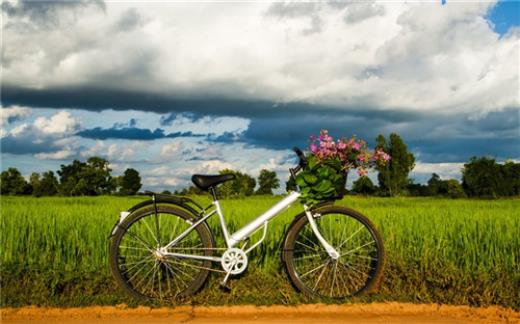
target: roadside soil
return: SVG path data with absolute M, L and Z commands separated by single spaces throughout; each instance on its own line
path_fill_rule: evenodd
M 386 303 L 331 305 L 316 304 L 312 305 L 286 306 L 228 306 L 208 307 L 198 306 L 192 307 L 188 306 L 155 308 L 143 307 L 130 308 L 125 305 L 109 306 L 99 306 L 79 308 L 42 308 L 33 306 L 18 308 L 1 308 L 1 323 L 34 323 L 38 324 L 49 323 L 77 324 L 98 323 L 111 323 L 120 324 L 143 323 L 159 324 L 172 323 L 207 324 L 221 323 L 232 324 L 244 323 L 267 324 L 291 323 L 312 324 L 355 323 L 444 323 L 520 323 L 520 312 L 496 306 L 479 308 L 474 307 L 431 304 L 414 304 L 390 302 Z

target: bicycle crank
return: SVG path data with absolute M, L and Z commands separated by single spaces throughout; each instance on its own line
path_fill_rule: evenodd
M 246 253 L 242 250 L 238 248 L 230 248 L 224 252 L 221 258 L 221 265 L 226 273 L 226 275 L 223 280 L 220 284 L 226 291 L 230 291 L 230 287 L 226 285 L 230 275 L 234 275 L 239 274 L 245 271 L 247 267 L 248 263 L 248 259 Z

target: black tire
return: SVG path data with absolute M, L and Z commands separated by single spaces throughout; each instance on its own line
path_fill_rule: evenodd
M 384 262 L 384 251 L 382 239 L 370 220 L 358 212 L 348 208 L 337 206 L 328 206 L 312 211 L 314 218 L 322 236 L 338 251 L 341 257 L 336 260 L 332 259 L 321 245 L 311 228 L 305 213 L 298 215 L 289 228 L 284 241 L 282 255 L 288 275 L 294 286 L 300 291 L 314 297 L 338 299 L 342 299 L 365 294 L 372 291 L 379 283 L 383 274 Z
M 166 300 L 193 295 L 202 287 L 207 279 L 211 265 L 211 261 L 200 261 L 189 259 L 178 259 L 170 258 L 158 259 L 154 253 L 159 243 L 163 246 L 191 226 L 195 216 L 174 206 L 168 205 L 158 205 L 157 219 L 153 206 L 137 210 L 126 218 L 118 227 L 111 241 L 109 258 L 111 270 L 116 281 L 125 291 L 135 298 L 151 300 Z M 211 256 L 215 246 L 213 236 L 207 225 L 204 221 L 173 248 L 174 252 L 181 253 L 198 254 Z

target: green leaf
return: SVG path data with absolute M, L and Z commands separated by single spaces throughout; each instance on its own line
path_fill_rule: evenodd
M 313 189 L 316 191 L 321 193 L 324 192 L 330 188 L 332 184 L 330 180 L 324 179 L 317 183 L 317 184 Z
M 308 157 L 308 166 L 310 170 L 311 168 L 311 170 L 315 168 L 317 164 L 317 160 L 315 156 L 314 157 L 313 155 Z
M 316 176 L 309 172 L 305 172 L 303 176 L 305 181 L 309 184 L 311 184 L 311 185 L 316 183 L 318 179 Z
M 299 174 L 298 176 L 297 174 L 296 180 L 296 184 L 301 188 L 299 189 L 306 187 L 307 185 L 302 175 L 303 174 Z

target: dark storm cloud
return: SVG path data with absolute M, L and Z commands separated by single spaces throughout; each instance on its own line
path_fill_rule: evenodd
M 118 122 L 113 125 L 113 128 L 117 128 L 132 127 L 136 126 L 137 122 L 136 119 L 132 118 L 127 122 L 125 123 L 120 123 Z
M 175 120 L 179 119 L 180 118 L 185 118 L 187 119 L 191 122 L 195 122 L 205 116 L 202 114 L 197 114 L 190 112 L 186 112 L 184 113 L 170 113 L 166 115 L 161 116 L 160 121 L 160 125 L 163 126 L 171 126 Z
M 89 129 L 85 129 L 75 134 L 81 137 L 93 139 L 120 139 L 143 140 L 152 140 L 166 137 L 163 130 L 158 128 L 153 131 L 147 129 L 133 128 L 129 127 L 119 128 L 112 128 L 104 129 L 100 127 Z
M 304 147 L 308 145 L 308 138 L 311 133 L 317 134 L 323 128 L 328 129 L 334 137 L 355 135 L 368 141 L 370 145 L 374 145 L 375 137 L 381 133 L 387 137 L 391 132 L 399 133 L 411 150 L 418 154 L 418 159 L 423 162 L 463 162 L 474 156 L 490 155 L 499 159 L 518 158 L 520 150 L 519 130 L 520 126 L 518 110 L 514 109 L 508 109 L 501 112 L 494 112 L 478 120 L 472 120 L 464 116 L 448 116 L 416 115 L 412 118 L 404 118 L 388 120 L 385 114 L 380 115 L 376 112 L 350 115 L 348 113 L 332 115 L 310 113 L 293 116 L 286 116 L 274 118 L 258 118 L 252 119 L 248 129 L 238 137 L 238 141 L 245 142 L 251 145 L 275 149 L 287 149 L 295 146 Z M 237 140 L 230 136 L 215 139 L 225 143 Z M 441 136 L 444 131 L 445 137 Z
M 96 88 L 86 87 L 72 88 L 34 89 L 12 86 L 3 84 L 2 89 L 2 100 L 6 106 L 17 104 L 33 107 L 62 108 L 72 108 L 99 111 L 108 109 L 121 110 L 127 110 L 132 109 L 159 113 L 186 112 L 203 115 L 238 116 L 249 117 L 261 115 L 278 110 L 272 102 L 217 98 L 204 98 L 204 96 L 197 96 L 197 98 L 183 97 L 177 97 L 153 93 L 127 90 L 113 90 L 105 88 Z
M 474 156 L 487 156 L 502 160 L 518 158 L 520 150 L 520 142 L 518 138 L 508 138 L 504 139 L 488 138 L 480 138 L 452 138 L 448 140 L 420 140 L 422 141 L 411 140 L 407 141 L 408 146 L 413 152 L 418 153 L 421 161 L 430 163 L 445 162 L 465 162 Z
M 0 145 L 2 153 L 21 154 L 46 153 L 50 153 L 58 151 L 63 148 L 56 144 L 53 139 L 49 138 L 42 138 L 38 141 L 35 141 L 33 137 L 22 136 L 20 137 L 16 137 L 12 135 L 8 135 L 1 138 L 0 141 Z
M 415 112 L 394 110 L 389 112 L 368 107 L 335 107 L 296 102 L 288 103 L 278 103 L 271 101 L 236 99 L 232 99 L 220 97 L 205 97 L 199 94 L 195 97 L 166 95 L 128 90 L 115 90 L 104 88 L 81 87 L 42 89 L 23 88 L 5 84 L 1 86 L 2 92 L 2 99 L 5 105 L 20 105 L 34 107 L 83 109 L 93 111 L 100 111 L 109 109 L 126 111 L 132 109 L 167 114 L 162 120 L 162 125 L 170 125 L 180 112 L 195 121 L 203 116 L 232 116 L 248 118 L 265 117 L 284 117 L 299 118 L 300 114 L 311 113 L 329 115 L 351 115 L 362 116 L 390 121 L 410 121 L 417 118 L 422 114 Z
M 164 138 L 191 137 L 203 137 L 208 135 L 202 134 L 195 134 L 191 131 L 187 132 L 177 132 L 166 134 L 163 129 L 156 128 L 155 130 L 145 129 L 133 127 L 116 127 L 120 125 L 115 125 L 115 127 L 109 128 L 104 128 L 98 127 L 90 129 L 86 129 L 76 133 L 76 135 L 84 138 L 105 140 L 106 139 L 116 139 L 139 140 L 152 140 Z
M 282 104 L 269 101 L 216 98 L 204 98 L 199 96 L 195 98 L 161 95 L 144 92 L 88 88 L 50 89 L 45 90 L 29 89 L 3 85 L 3 103 L 11 106 L 15 104 L 32 107 L 73 108 L 100 111 L 107 109 L 124 111 L 132 109 L 155 112 L 163 115 L 160 122 L 162 126 L 171 125 L 178 116 L 194 121 L 205 116 L 234 116 L 248 118 L 250 122 L 248 129 L 242 134 L 229 133 L 220 136 L 183 133 L 166 134 L 160 129 L 152 130 L 135 128 L 128 124 L 126 128 L 116 127 L 109 129 L 95 128 L 77 134 L 83 137 L 102 139 L 111 138 L 151 140 L 167 137 L 194 136 L 206 137 L 209 141 L 225 143 L 242 142 L 249 145 L 274 149 L 287 149 L 295 146 L 305 146 L 310 133 L 318 133 L 321 128 L 329 129 L 334 136 L 349 136 L 353 134 L 366 139 L 372 144 L 376 136 L 380 133 L 387 135 L 392 132 L 399 133 L 415 152 L 419 153 L 422 162 L 445 161 L 462 162 L 474 155 L 491 154 L 501 159 L 518 157 L 520 120 L 518 107 L 495 112 L 474 119 L 467 113 L 449 115 L 427 112 L 396 110 L 378 110 L 372 107 L 329 107 L 304 103 L 292 103 Z

